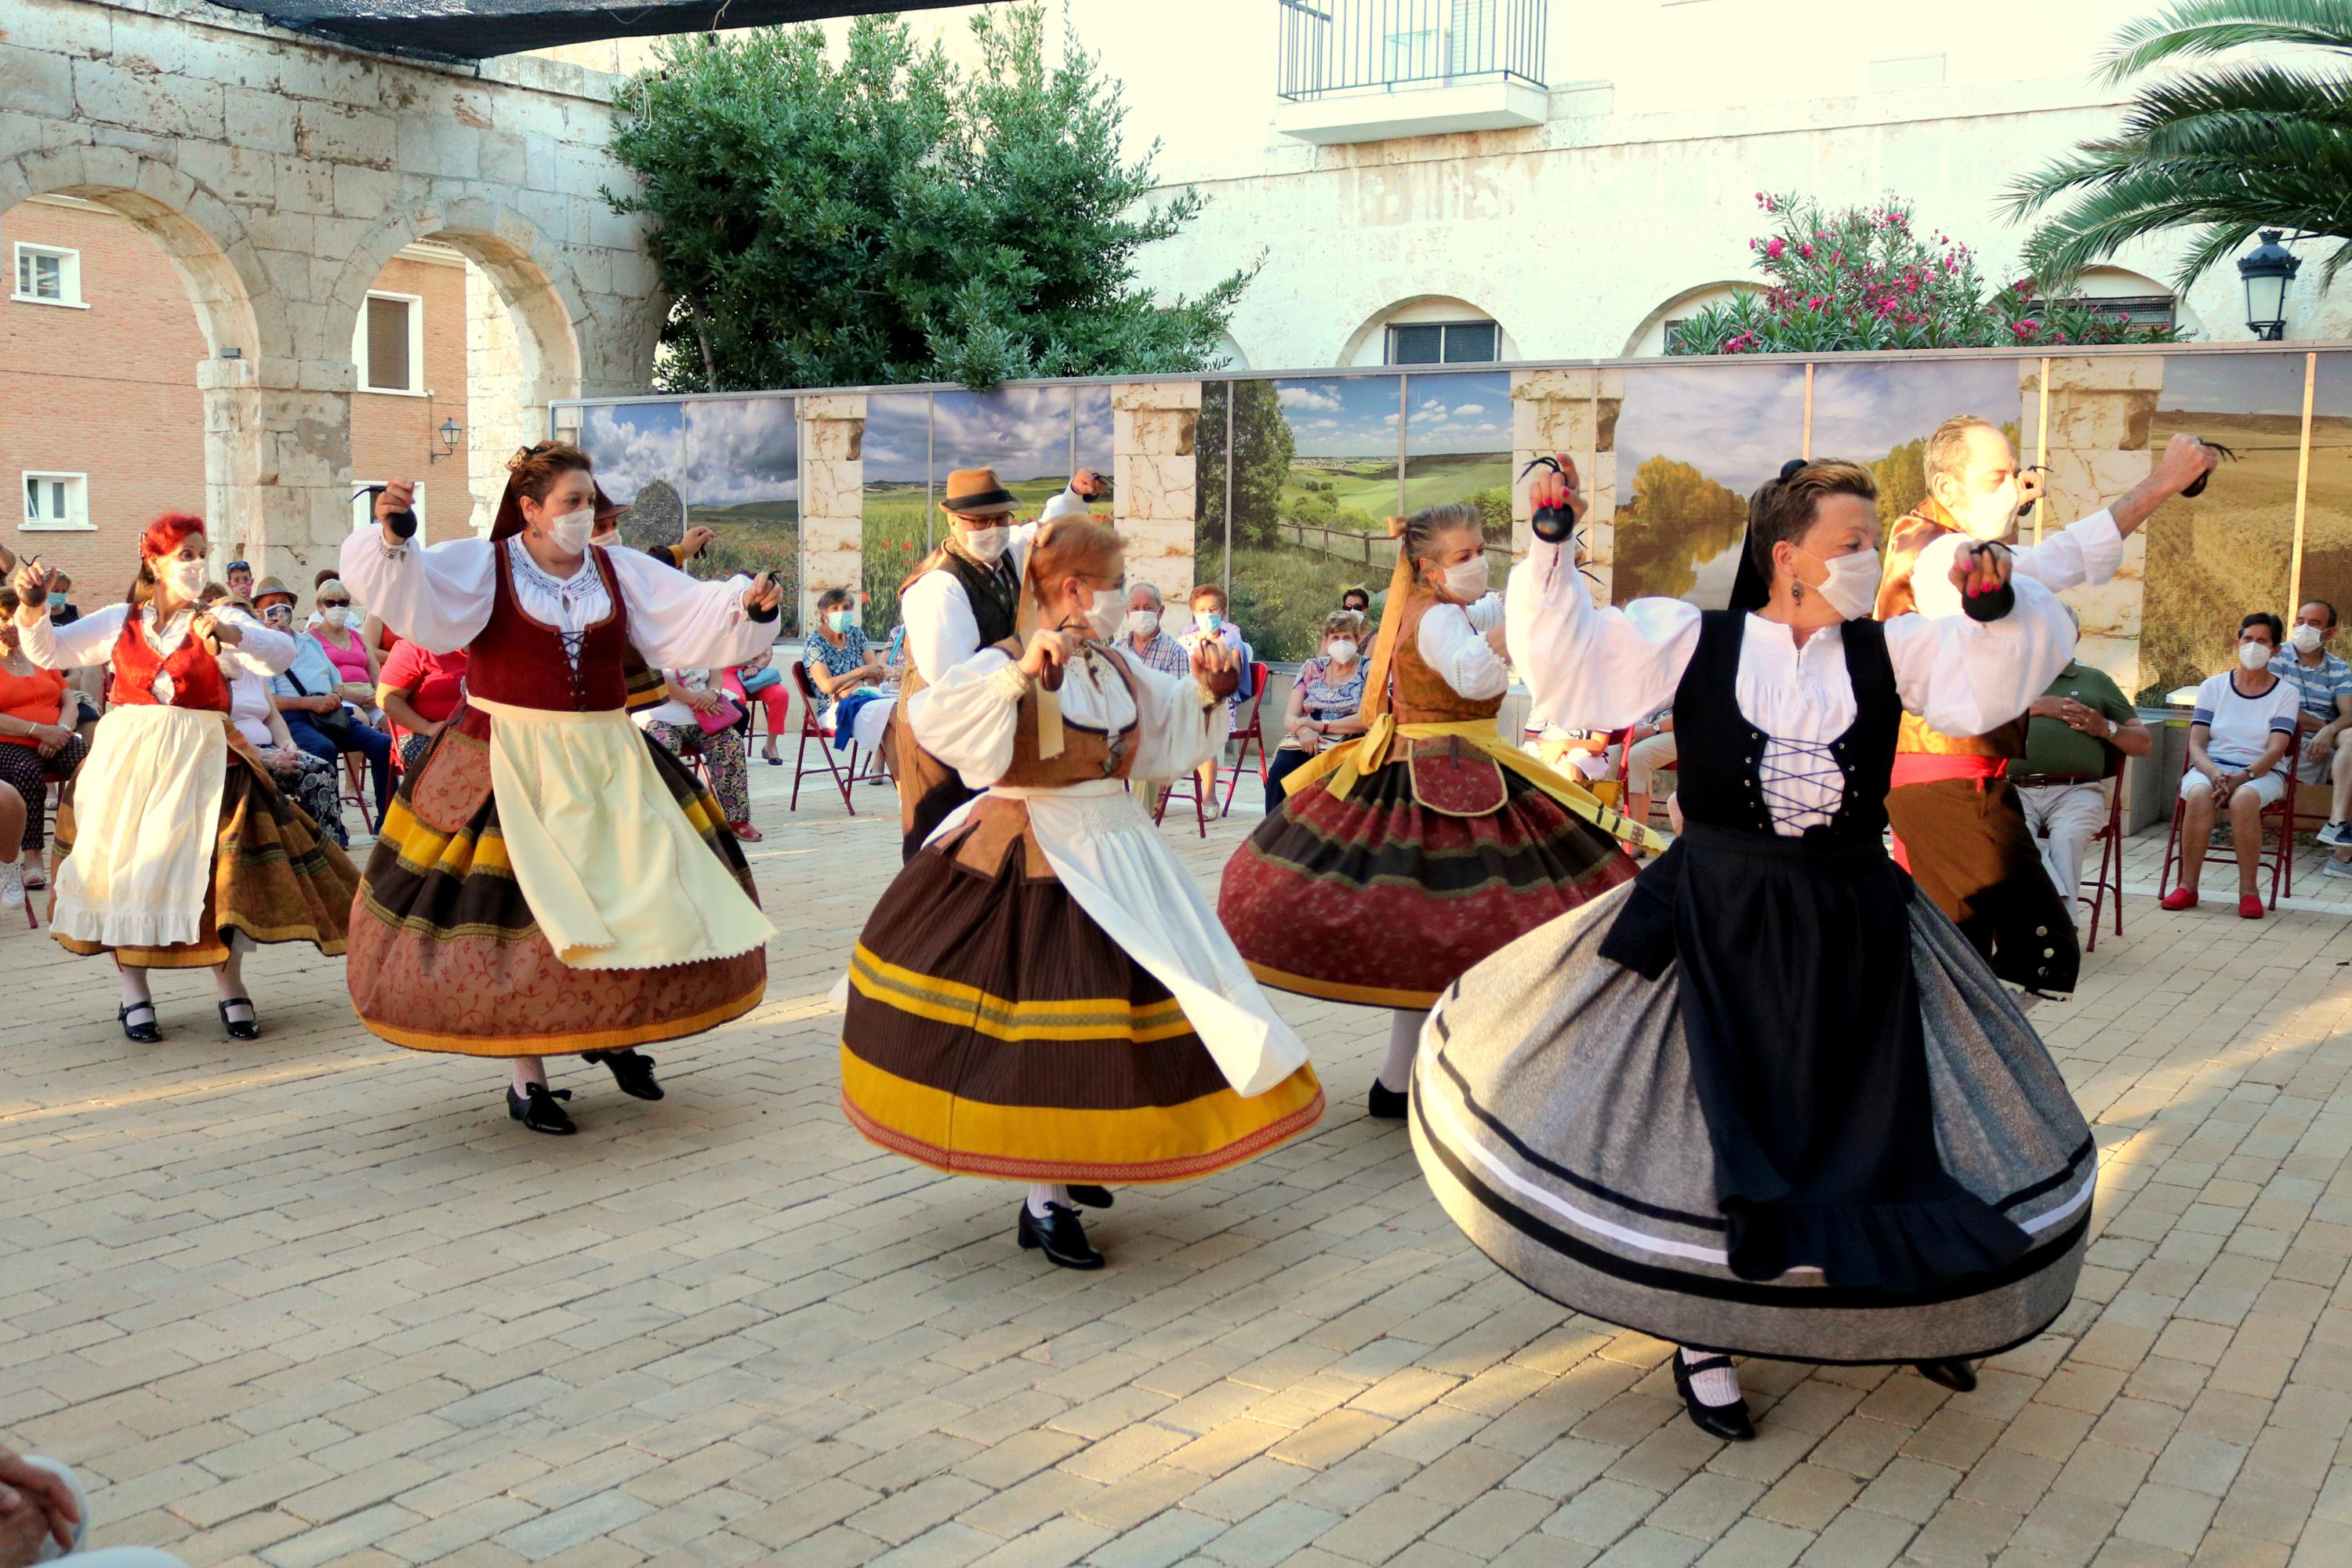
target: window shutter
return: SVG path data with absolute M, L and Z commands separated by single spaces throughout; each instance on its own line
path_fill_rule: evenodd
M 1444 363 L 1487 363 L 1497 359 L 1497 332 L 1495 324 L 1489 323 L 1452 323 L 1444 327 Z
M 367 302 L 368 385 L 372 388 L 404 391 L 413 390 L 409 353 L 409 301 L 371 296 Z
M 1444 328 L 1437 323 L 1391 326 L 1389 363 L 1394 364 L 1419 364 L 1442 363 Z

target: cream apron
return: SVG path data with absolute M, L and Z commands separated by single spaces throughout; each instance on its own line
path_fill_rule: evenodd
M 500 829 L 515 879 L 550 945 L 567 966 L 593 970 L 646 969 L 734 956 L 763 946 L 774 930 L 728 868 L 689 824 L 649 754 L 647 741 L 625 712 L 555 712 L 472 699 L 468 702 L 492 717 L 489 760 Z
M 57 934 L 111 947 L 162 947 L 197 942 L 214 873 L 228 751 L 224 713 L 154 704 L 125 704 L 110 709 L 99 722 L 90 750 L 73 783 L 74 844 L 57 871 L 52 926 Z

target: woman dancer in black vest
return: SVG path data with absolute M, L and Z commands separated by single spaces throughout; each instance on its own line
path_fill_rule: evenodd
M 1873 621 L 1879 531 L 1870 473 L 1849 463 L 1792 464 L 1755 496 L 1735 609 L 1706 613 L 1675 599 L 1598 610 L 1558 547 L 1539 542 L 1508 585 L 1508 643 L 1542 712 L 1607 729 L 1674 703 L 1685 835 L 1635 881 L 1511 944 L 1463 977 L 1433 1012 L 1415 1068 L 1412 1134 L 1425 1173 L 1454 1220 L 1506 1269 L 1575 1309 L 1678 1342 L 1673 1375 L 1696 1424 L 1725 1439 L 1753 1436 L 1729 1353 L 1838 1363 L 1906 1363 L 1954 1390 L 1974 1386 L 1967 1358 L 1991 1354 L 2039 1333 L 2070 1300 L 2084 1245 L 2095 1162 L 2087 1129 L 2041 1042 L 1973 949 L 1886 856 L 1884 802 L 1903 710 L 1954 733 L 1979 733 L 2024 709 L 2069 655 L 2073 631 L 2055 596 L 2024 578 L 2005 617 Z M 2010 574 L 1999 546 L 1971 546 L 1952 573 L 1962 592 L 1996 604 Z M 1583 510 L 1570 470 L 1540 481 L 1536 502 Z

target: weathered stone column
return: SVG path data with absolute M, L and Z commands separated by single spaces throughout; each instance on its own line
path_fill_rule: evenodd
M 2088 515 L 2148 476 L 2153 465 L 2148 433 L 2165 374 L 2161 355 L 2053 359 L 2050 369 L 2047 446 L 2048 493 L 2036 510 L 2045 532 Z M 2128 696 L 2141 686 L 2140 643 L 2144 611 L 2146 534 L 2144 529 L 2126 538 L 2123 563 L 2114 579 L 2103 585 L 2080 587 L 2063 595 L 2082 619 L 2079 659 L 2107 673 Z M 2029 359 L 2021 365 L 2023 447 L 2032 450 L 2039 388 L 2039 363 Z M 2033 542 L 2032 520 L 2019 531 L 2021 543 Z
M 205 411 L 208 533 L 216 563 L 240 557 L 252 561 L 257 574 L 307 585 L 315 571 L 335 563 L 352 516 L 347 480 L 352 469 L 349 405 L 354 370 L 347 361 L 215 360 L 202 363 L 198 374 Z
M 1115 521 L 1126 541 L 1129 576 L 1157 584 L 1170 602 L 1181 604 L 1193 584 L 1197 482 L 1194 438 L 1201 405 L 1200 383 L 1173 381 L 1126 384 L 1113 389 Z
M 800 510 L 801 604 L 800 623 L 804 634 L 814 624 L 816 595 L 828 585 L 858 586 L 862 582 L 863 479 L 862 439 L 867 401 L 863 395 L 825 395 L 798 399 L 803 485 Z
M 1528 479 L 1517 477 L 1536 457 L 1565 453 L 1576 462 L 1582 489 L 1591 502 L 1582 527 L 1588 556 L 1583 565 L 1600 580 L 1593 590 L 1599 604 L 1611 602 L 1613 560 L 1615 470 L 1614 431 L 1623 395 L 1622 369 L 1564 369 L 1512 373 L 1514 417 L 1513 550 L 1523 555 L 1532 544 Z

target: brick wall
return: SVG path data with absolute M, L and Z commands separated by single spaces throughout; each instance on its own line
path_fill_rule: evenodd
M 356 479 L 415 479 L 425 481 L 425 531 L 432 542 L 471 535 L 472 500 L 467 489 L 467 440 L 461 434 L 456 457 L 428 462 L 428 455 L 442 452 L 437 430 L 445 420 L 454 419 L 463 431 L 470 428 L 467 398 L 467 266 L 398 258 L 384 266 L 373 286 L 375 290 L 422 298 L 424 353 L 423 396 L 360 392 L 352 398 L 352 470 Z
M 206 503 L 202 404 L 194 372 L 206 349 L 190 300 L 172 263 L 138 227 L 111 213 L 27 201 L 0 215 L 0 259 L 8 270 L 0 289 L 0 539 L 19 554 L 38 554 L 74 575 L 76 601 L 87 607 L 119 596 L 135 568 L 135 536 L 158 514 L 173 509 L 203 512 Z M 15 300 L 15 246 L 21 241 L 79 249 L 83 310 Z M 91 531 L 26 531 L 23 527 L 23 471 L 86 472 Z

